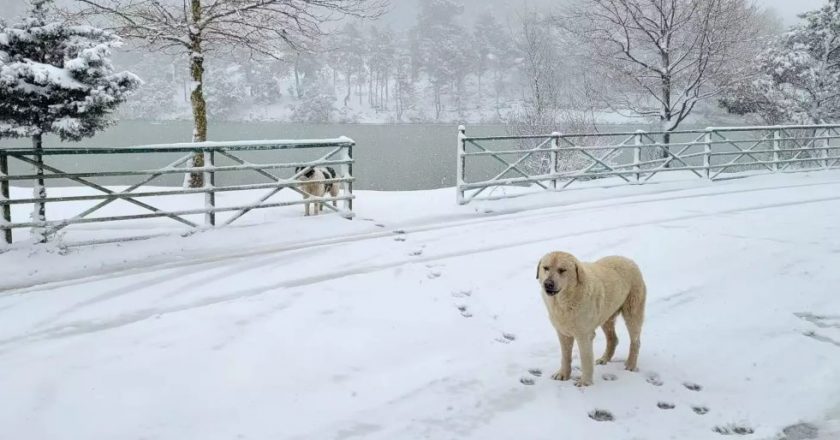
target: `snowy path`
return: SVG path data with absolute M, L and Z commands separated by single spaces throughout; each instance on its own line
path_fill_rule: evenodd
M 750 178 L 716 183 L 681 182 L 535 196 L 453 208 L 451 191 L 360 195 L 359 221 L 347 222 L 335 217 L 289 220 L 281 236 L 276 224 L 72 251 L 69 255 L 21 250 L 0 254 L 0 438 L 53 439 L 183 439 L 508 438 L 715 439 L 726 433 L 773 440 L 788 426 L 788 439 L 840 437 L 840 236 L 840 172 Z M 619 252 L 637 259 L 651 289 L 638 374 L 620 369 L 627 347 L 623 327 L 616 362 L 596 369 L 596 386 L 582 390 L 548 378 L 559 365 L 559 349 L 534 280 L 535 263 L 546 250 L 567 249 L 587 260 Z M 589 417 L 598 409 L 615 420 L 598 422 Z

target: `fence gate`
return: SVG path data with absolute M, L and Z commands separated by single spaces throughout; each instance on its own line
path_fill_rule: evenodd
M 44 242 L 71 225 L 154 219 L 162 219 L 179 224 L 189 231 L 231 225 L 253 210 L 299 205 L 306 203 L 299 185 L 310 167 L 330 167 L 337 171 L 335 177 L 311 181 L 341 186 L 338 197 L 309 198 L 308 202 L 321 203 L 324 208 L 348 218 L 353 217 L 353 141 L 348 138 L 305 141 L 209 142 L 117 148 L 48 148 L 37 150 L 30 148 L 0 149 L 0 245 L 13 243 L 13 230 L 31 228 L 33 241 Z M 151 237 L 149 230 L 161 229 L 163 225 L 144 223 L 134 227 L 146 235 L 108 234 L 108 227 L 89 232 L 96 238 L 67 244 L 89 244 Z M 204 173 L 205 186 L 201 188 L 185 188 L 177 184 L 189 173 Z M 151 162 L 166 163 L 163 167 L 122 170 L 127 164 Z M 272 201 L 276 194 L 287 189 L 299 196 Z M 193 167 L 191 158 L 202 154 L 205 166 Z M 116 164 L 105 166 L 116 170 L 94 171 L 110 160 Z M 29 197 L 21 190 L 23 186 L 34 188 Z M 230 199 L 220 204 L 219 197 Z M 27 220 L 24 212 L 33 213 Z M 135 212 L 124 212 L 128 206 Z M 124 185 L 134 178 L 136 183 Z M 226 194 L 239 194 L 232 198 Z

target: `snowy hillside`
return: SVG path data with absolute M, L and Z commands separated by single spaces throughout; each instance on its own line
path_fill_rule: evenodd
M 753 439 L 840 439 L 840 238 L 840 171 L 745 178 L 723 182 L 667 182 L 636 187 L 578 190 L 456 207 L 452 190 L 393 193 L 360 192 L 354 222 L 331 216 L 303 219 L 301 209 L 289 209 L 275 221 L 176 238 L 59 251 L 18 249 L 0 255 L 0 437 L 12 439 L 447 439 L 715 439 L 724 434 Z M 541 254 L 557 249 L 572 251 L 585 260 L 620 253 L 637 259 L 648 281 L 649 294 L 638 374 L 622 370 L 628 337 L 620 325 L 617 361 L 596 369 L 595 385 L 584 390 L 549 378 L 559 365 L 559 346 L 546 314 L 533 274 Z M 595 351 L 604 347 L 599 333 Z

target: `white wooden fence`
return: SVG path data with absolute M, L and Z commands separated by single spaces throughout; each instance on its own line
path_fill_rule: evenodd
M 465 126 L 459 127 L 457 158 L 457 202 L 463 205 L 475 200 L 487 190 L 492 189 L 483 199 L 506 198 L 508 194 L 491 194 L 495 189 L 508 186 L 533 187 L 554 191 L 596 179 L 605 179 L 599 186 L 615 184 L 644 184 L 665 173 L 681 173 L 686 176 L 714 180 L 733 177 L 733 173 L 750 171 L 770 173 L 840 167 L 840 135 L 840 125 L 712 127 L 701 130 L 669 131 L 670 143 L 662 143 L 665 132 L 638 131 L 634 132 L 566 134 L 557 133 L 529 136 L 497 136 L 467 137 Z
M 0 247 L 12 243 L 14 229 L 31 228 L 37 241 L 45 241 L 63 229 L 73 225 L 159 218 L 166 218 L 194 230 L 230 225 L 251 211 L 262 209 L 305 204 L 304 198 L 288 200 L 269 200 L 276 194 L 286 189 L 304 195 L 299 187 L 301 177 L 311 167 L 336 167 L 336 178 L 310 181 L 339 185 L 342 190 L 337 197 L 313 197 L 306 201 L 322 203 L 324 207 L 348 218 L 352 217 L 353 190 L 353 141 L 348 138 L 299 141 L 290 140 L 188 143 L 117 148 L 22 148 L 0 149 Z M 102 163 L 92 159 L 118 156 L 120 165 L 128 167 L 134 160 L 157 160 L 167 165 L 152 169 L 116 169 L 102 170 Z M 170 186 L 148 187 L 167 177 L 181 177 L 189 173 L 204 173 L 205 186 L 201 188 Z M 49 205 L 82 202 L 93 202 L 74 215 L 52 214 Z M 218 185 L 218 177 L 235 173 L 255 175 L 257 183 Z M 239 198 L 230 206 L 217 205 L 216 195 L 230 192 L 249 192 L 244 197 L 254 197 L 253 201 L 242 203 Z M 49 196 L 62 181 L 86 189 L 94 194 Z M 120 211 L 92 217 L 116 201 L 128 202 L 138 212 L 127 214 Z M 11 197 L 9 187 L 15 184 L 35 187 L 31 197 Z M 65 171 L 55 158 L 68 156 L 77 160 L 63 162 L 89 168 L 80 171 Z M 198 153 L 204 156 L 205 166 L 193 167 L 190 159 Z M 27 221 L 13 220 L 21 210 L 30 210 L 33 214 Z M 117 189 L 97 179 L 117 178 L 123 188 Z M 141 238 L 126 237 L 75 244 L 87 244 Z M 269 162 L 255 163 L 254 157 L 246 158 L 245 154 L 259 155 Z M 217 225 L 217 213 L 231 213 Z M 205 195 L 200 199 L 182 197 L 191 194 Z M 139 182 L 129 185 L 123 183 L 137 177 Z M 9 170 L 17 162 L 18 174 Z M 298 155 L 297 161 L 289 156 L 293 151 Z M 327 202 L 342 203 L 334 208 Z M 167 201 L 168 208 L 158 205 Z M 266 192 L 251 195 L 260 189 Z M 194 206 L 183 204 L 196 202 Z

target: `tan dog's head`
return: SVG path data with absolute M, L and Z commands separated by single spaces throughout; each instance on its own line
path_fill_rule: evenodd
M 569 288 L 580 284 L 584 282 L 584 272 L 580 261 L 572 255 L 564 252 L 552 252 L 542 257 L 537 267 L 537 278 L 540 282 L 543 292 L 550 297 L 564 292 Z

